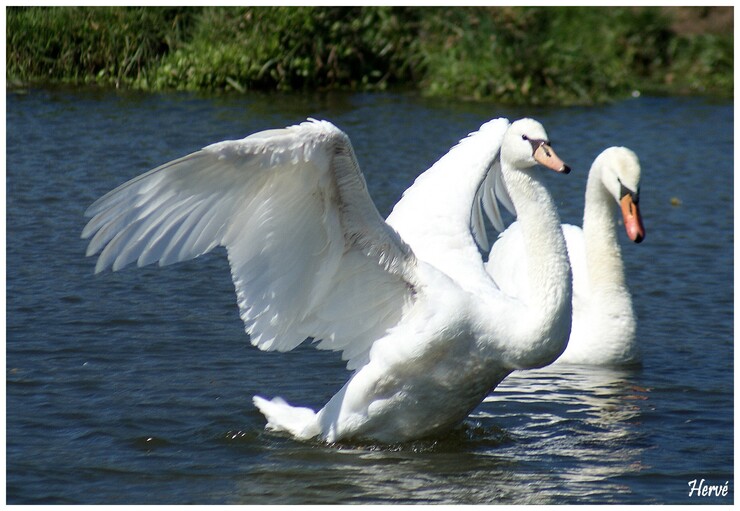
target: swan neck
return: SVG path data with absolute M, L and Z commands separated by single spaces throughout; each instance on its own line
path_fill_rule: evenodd
M 624 273 L 620 247 L 618 241 L 616 216 L 614 210 L 614 200 L 602 181 L 601 165 L 594 165 L 590 171 L 586 189 L 583 222 L 583 232 L 586 250 L 586 256 L 589 278 L 592 286 L 603 287 L 624 287 Z
M 571 270 L 564 237 L 556 207 L 548 191 L 541 181 L 542 169 L 536 168 L 525 170 L 509 170 L 502 160 L 502 168 L 511 200 L 517 210 L 517 220 L 521 227 L 527 263 L 530 290 L 528 303 L 523 303 L 520 317 L 527 323 L 526 342 L 531 348 L 530 358 L 521 360 L 521 365 L 529 364 L 536 367 L 532 362 L 537 358 L 549 364 L 565 347 L 570 331 L 572 307 L 572 289 Z

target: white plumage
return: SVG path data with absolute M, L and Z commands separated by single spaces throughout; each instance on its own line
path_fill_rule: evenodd
M 442 432 L 460 422 L 512 369 L 545 366 L 561 353 L 570 328 L 570 273 L 557 213 L 533 166 L 537 160 L 559 171 L 568 170 L 546 144 L 547 137 L 540 123 L 527 119 L 511 124 L 500 118 L 483 125 L 416 180 L 385 222 L 380 216 L 369 195 L 348 137 L 329 122 L 312 120 L 283 129 L 263 131 L 240 140 L 220 142 L 133 179 L 96 201 L 85 214 L 92 217 L 81 236 L 90 239 L 88 256 L 101 251 L 95 271 L 157 262 L 161 265 L 194 258 L 220 245 L 226 247 L 241 316 L 253 343 L 262 350 L 288 351 L 310 337 L 320 349 L 340 350 L 354 374 L 320 412 L 288 405 L 281 399 L 253 398 L 273 429 L 284 430 L 301 439 L 319 436 L 329 442 L 347 438 L 366 438 L 389 442 L 402 441 Z M 544 268 L 532 285 L 548 292 L 527 304 L 506 295 L 487 274 L 474 240 L 485 241 L 481 209 L 500 222 L 494 194 L 516 209 Z
M 636 321 L 630 293 L 625 281 L 621 252 L 617 237 L 614 206 L 620 206 L 625 229 L 631 241 L 639 243 L 644 239 L 645 233 L 638 206 L 641 168 L 636 154 L 625 147 L 612 147 L 605 150 L 594 160 L 589 174 L 585 197 L 583 228 L 567 224 L 562 225 L 573 274 L 573 322 L 571 335 L 565 351 L 554 364 L 622 365 L 639 362 L 639 346 L 635 343 Z M 499 238 L 493 247 L 486 268 L 501 289 L 512 295 L 528 300 L 528 262 L 520 225 L 515 221 Z

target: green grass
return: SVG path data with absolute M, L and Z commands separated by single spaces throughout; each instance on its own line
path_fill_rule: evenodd
M 733 34 L 678 35 L 670 30 L 670 22 L 659 9 L 564 7 L 477 7 L 455 8 L 423 7 L 196 7 L 167 8 L 117 7 L 8 7 L 7 12 L 7 79 L 9 84 L 90 84 L 146 90 L 230 91 L 267 90 L 289 91 L 338 89 L 355 90 L 413 89 L 425 95 L 496 101 L 511 104 L 591 104 L 625 96 L 635 89 L 665 93 L 733 95 Z
M 38 7 L 34 8 L 7 8 L 7 51 L 6 70 L 8 81 L 87 83 L 119 86 L 132 84 L 154 68 L 160 58 L 185 40 L 189 25 L 198 13 L 194 10 L 161 8 L 119 8 Z
M 469 12 L 455 11 L 448 17 L 434 16 L 434 23 L 428 30 L 430 35 L 426 58 L 429 66 L 426 82 L 431 93 L 479 98 L 494 97 L 506 103 L 577 103 L 602 101 L 628 89 L 628 64 L 622 56 L 618 41 L 622 32 L 604 21 L 605 11 L 592 9 L 541 8 L 499 9 L 482 8 L 472 17 Z
M 194 28 L 191 42 L 166 56 L 153 76 L 151 86 L 157 89 L 219 90 L 292 90 L 341 88 L 360 89 L 385 88 L 389 85 L 406 82 L 411 78 L 412 66 L 405 61 L 408 45 L 413 43 L 414 34 L 408 21 L 414 17 L 409 9 L 380 7 L 327 8 L 307 7 L 282 8 L 276 7 L 247 8 L 215 8 L 205 10 Z

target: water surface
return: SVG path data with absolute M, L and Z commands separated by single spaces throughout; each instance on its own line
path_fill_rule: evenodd
M 56 91 L 7 93 L 7 244 L 6 439 L 7 503 L 94 504 L 529 503 L 733 503 L 733 104 L 699 99 L 639 98 L 597 108 L 511 109 L 479 104 L 431 101 L 398 94 L 211 97 Z M 263 431 L 264 419 L 251 404 L 252 395 L 281 396 L 293 403 L 320 408 L 348 377 L 339 356 L 303 346 L 288 354 L 264 353 L 251 346 L 240 322 L 225 254 L 221 249 L 188 263 L 93 275 L 94 259 L 84 257 L 86 243 L 79 239 L 86 207 L 105 192 L 147 170 L 213 142 L 299 121 L 309 116 L 329 119 L 349 133 L 378 209 L 385 216 L 412 180 L 461 138 L 489 119 L 501 115 L 513 118 L 532 115 L 545 125 L 558 153 L 575 169 L 570 175 L 547 178 L 564 222 L 580 223 L 587 172 L 593 158 L 609 145 L 625 145 L 640 155 L 643 171 L 641 206 L 648 237 L 634 246 L 620 233 L 627 274 L 639 320 L 638 336 L 645 356 L 642 368 L 548 370 L 517 372 L 498 387 L 461 427 L 443 438 L 394 446 L 304 443 Z M 689 480 L 729 485 L 728 498 L 689 498 Z

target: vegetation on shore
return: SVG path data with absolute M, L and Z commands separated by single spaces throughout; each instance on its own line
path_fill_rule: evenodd
M 8 85 L 88 84 L 145 90 L 233 91 L 262 90 L 294 91 L 339 89 L 358 90 L 412 89 L 433 96 L 492 100 L 512 104 L 592 104 L 624 96 L 636 89 L 655 93 L 708 94 L 733 97 L 733 30 L 682 35 L 671 27 L 671 9 L 619 7 L 366 7 L 7 7 L 6 74 Z

